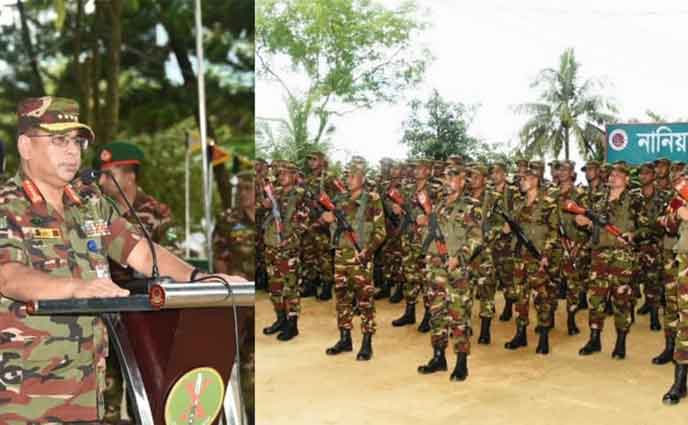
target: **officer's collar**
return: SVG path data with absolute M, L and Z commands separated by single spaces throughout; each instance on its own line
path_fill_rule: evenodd
M 29 176 L 21 169 L 15 174 L 14 180 L 17 185 L 21 186 L 26 197 L 31 203 L 33 205 L 41 203 L 45 203 L 45 200 L 39 189 Z M 71 184 L 67 184 L 64 189 L 63 194 L 63 201 L 66 206 L 75 205 L 79 205 L 83 202 L 74 189 Z

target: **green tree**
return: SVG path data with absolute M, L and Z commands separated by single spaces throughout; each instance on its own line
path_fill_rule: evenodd
M 585 159 L 601 159 L 604 154 L 604 134 L 599 131 L 606 124 L 616 121 L 613 113 L 618 112 L 611 101 L 596 92 L 602 88 L 602 83 L 594 79 L 581 80 L 579 69 L 581 65 L 576 61 L 573 49 L 566 49 L 561 55 L 558 69 L 546 68 L 541 71 L 530 87 L 540 91 L 537 102 L 526 103 L 516 107 L 517 112 L 526 114 L 531 116 L 520 131 L 521 144 L 526 157 L 538 156 L 543 157 L 547 152 L 557 158 L 564 149 L 564 158 L 569 160 L 571 138 L 575 139 L 577 148 Z
M 141 184 L 150 194 L 169 204 L 178 222 L 182 224 L 184 215 L 183 177 L 187 132 L 198 132 L 195 47 L 194 4 L 186 0 L 126 0 L 90 2 L 86 0 L 20 0 L 20 6 L 0 6 L 0 13 L 13 16 L 0 27 L 0 110 L 0 139 L 11 142 L 16 132 L 15 108 L 19 99 L 47 94 L 79 99 L 83 119 L 96 130 L 98 144 L 118 139 L 132 142 L 141 146 L 146 154 L 145 172 Z M 253 0 L 203 0 L 203 36 L 206 64 L 206 100 L 209 134 L 219 146 L 237 156 L 252 158 L 254 154 L 254 6 Z M 213 167 L 216 180 L 215 205 L 219 210 L 230 203 L 227 163 Z M 202 216 L 203 206 L 200 196 L 192 201 L 192 223 L 198 223 Z M 195 188 L 200 188 L 200 153 L 193 157 L 194 175 L 191 180 Z M 14 143 L 8 143 L 10 173 L 16 169 L 17 158 Z
M 257 56 L 259 60 L 259 76 L 281 85 L 285 95 L 288 117 L 285 128 L 290 134 L 285 140 L 297 146 L 291 150 L 300 154 L 308 151 L 302 147 L 317 145 L 334 130 L 330 123 L 333 117 L 370 107 L 379 102 L 392 102 L 398 99 L 401 92 L 419 82 L 429 59 L 429 52 L 414 46 L 412 40 L 416 33 L 424 29 L 426 25 L 415 18 L 416 4 L 409 0 L 393 11 L 369 0 L 258 0 L 256 6 Z
M 409 118 L 403 123 L 404 131 L 401 142 L 409 147 L 409 157 L 441 160 L 445 160 L 452 155 L 461 155 L 472 159 L 483 160 L 494 159 L 495 154 L 491 146 L 469 135 L 468 131 L 477 107 L 473 106 L 468 106 L 460 102 L 453 102 L 443 99 L 436 89 L 426 101 L 415 99 L 408 103 L 411 110 Z

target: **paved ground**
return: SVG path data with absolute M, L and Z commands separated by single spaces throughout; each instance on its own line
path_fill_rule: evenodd
M 469 359 L 470 377 L 463 383 L 449 382 L 449 371 L 421 377 L 415 369 L 430 358 L 429 336 L 418 333 L 415 327 L 393 328 L 390 322 L 402 313 L 403 304 L 391 305 L 386 299 L 377 303 L 378 332 L 373 341 L 374 357 L 370 362 L 357 362 L 354 357 L 360 345 L 360 320 L 355 318 L 354 352 L 332 357 L 325 355 L 325 349 L 338 339 L 333 301 L 321 302 L 311 298 L 304 300 L 299 336 L 286 344 L 263 335 L 260 329 L 275 320 L 269 300 L 262 291 L 256 301 L 256 399 L 257 423 L 263 425 L 294 424 L 344 424 L 348 425 L 381 424 L 450 424 L 503 425 L 598 424 L 646 425 L 688 423 L 688 399 L 677 406 L 668 407 L 661 404 L 661 398 L 672 382 L 673 365 L 655 366 L 649 360 L 663 348 L 663 332 L 649 332 L 648 316 L 639 318 L 628 337 L 627 358 L 621 362 L 610 357 L 615 339 L 611 317 L 607 319 L 607 332 L 602 336 L 603 353 L 581 358 L 577 353 L 587 340 L 587 312 L 579 313 L 577 322 L 583 333 L 573 337 L 566 335 L 564 309 L 558 309 L 557 328 L 551 334 L 551 354 L 547 356 L 536 355 L 537 336 L 529 329 L 529 347 L 513 352 L 505 350 L 502 345 L 514 335 L 514 323 L 493 322 L 493 341 L 491 346 L 479 346 L 473 337 L 473 352 Z M 498 311 L 502 311 L 501 294 L 498 294 Z M 449 359 L 453 367 L 453 353 Z M 474 327 L 480 328 L 474 318 Z

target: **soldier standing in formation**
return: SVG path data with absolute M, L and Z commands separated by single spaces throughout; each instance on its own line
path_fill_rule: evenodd
M 273 168 L 278 177 L 279 187 L 263 200 L 263 207 L 270 212 L 264 220 L 264 238 L 270 297 L 276 316 L 275 322 L 262 330 L 266 336 L 278 333 L 277 338 L 281 341 L 288 341 L 298 335 L 298 318 L 300 311 L 300 291 L 297 273 L 300 259 L 299 250 L 303 236 L 308 231 L 308 210 L 303 189 L 295 185 L 297 169 L 294 163 L 286 161 L 273 161 Z
M 327 355 L 334 355 L 353 350 L 351 335 L 353 313 L 352 302 L 354 298 L 362 320 L 361 328 L 363 337 L 361 347 L 356 360 L 369 360 L 372 356 L 372 337 L 375 332 L 374 286 L 372 280 L 372 256 L 384 241 L 386 232 L 382 202 L 378 193 L 368 190 L 365 185 L 367 166 L 363 157 L 353 156 L 349 164 L 347 180 L 348 192 L 338 197 L 336 207 L 341 215 L 352 228 L 354 232 L 348 232 L 342 227 L 344 223 L 337 223 L 338 230 L 334 234 L 335 248 L 335 293 L 337 316 L 337 325 L 340 331 L 340 338 L 335 345 L 326 350 Z M 326 211 L 320 216 L 323 222 L 333 224 L 339 219 L 330 211 Z

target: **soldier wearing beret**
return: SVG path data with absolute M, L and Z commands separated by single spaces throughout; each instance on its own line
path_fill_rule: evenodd
M 549 354 L 549 332 L 553 325 L 553 302 L 555 294 L 546 269 L 549 265 L 549 255 L 557 241 L 557 231 L 560 219 L 557 203 L 541 185 L 541 163 L 531 163 L 520 183 L 522 196 L 516 204 L 512 216 L 529 236 L 541 255 L 539 261 L 529 250 L 522 248 L 515 254 L 514 283 L 518 299 L 517 305 L 516 334 L 510 341 L 505 344 L 505 348 L 512 350 L 527 346 L 527 328 L 529 321 L 529 309 L 531 292 L 536 292 L 534 302 L 537 313 L 537 325 L 536 330 L 539 335 L 539 339 L 536 354 Z M 509 226 L 505 223 L 504 232 L 512 232 Z
M 319 287 L 320 293 L 318 297 L 321 301 L 331 299 L 333 282 L 333 259 L 330 244 L 330 228 L 324 225 L 317 225 L 318 218 L 314 215 L 309 218 L 310 227 L 314 230 L 303 235 L 302 248 L 302 267 L 301 274 L 304 290 L 304 296 L 315 295 Z M 334 183 L 335 178 L 327 173 L 327 159 L 323 151 L 315 150 L 307 155 L 307 174 L 304 182 L 304 186 L 308 208 L 317 207 L 318 203 L 316 198 L 321 192 L 325 192 L 328 196 L 333 197 L 338 191 Z
M 501 229 L 501 223 L 497 226 L 490 226 L 488 214 L 496 197 L 487 191 L 488 167 L 482 164 L 476 164 L 468 168 L 469 189 L 467 195 L 467 202 L 472 212 L 470 217 L 481 230 L 481 242 L 485 244 L 482 250 L 468 267 L 470 271 L 470 278 L 480 304 L 479 315 L 481 322 L 481 327 L 478 344 L 491 344 L 491 322 L 495 313 L 495 300 L 496 284 L 492 254 L 492 248 Z
M 410 222 L 402 235 L 402 244 L 405 250 L 405 256 L 403 261 L 405 278 L 404 296 L 406 303 L 404 314 L 391 323 L 396 327 L 414 324 L 416 320 L 415 307 L 418 296 L 422 295 L 425 308 L 425 312 L 418 330 L 424 333 L 430 331 L 430 321 L 429 302 L 424 274 L 425 262 L 425 255 L 422 245 L 427 233 L 427 219 L 423 207 L 419 201 L 423 196 L 427 197 L 433 206 L 437 199 L 429 180 L 431 173 L 431 161 L 421 159 L 413 161 L 415 181 L 404 188 L 404 198 L 406 210 L 396 204 L 392 205 L 393 211 L 402 221 L 407 210 L 410 216 L 405 219 Z
M 272 198 L 266 197 L 263 202 L 263 206 L 267 212 L 264 221 L 264 239 L 270 298 L 276 317 L 276 321 L 262 330 L 265 335 L 278 334 L 277 339 L 281 341 L 289 341 L 299 334 L 298 327 L 298 318 L 301 310 L 300 291 L 297 273 L 299 269 L 300 257 L 299 252 L 303 237 L 309 230 L 309 211 L 306 203 L 304 189 L 296 186 L 297 166 L 290 161 L 273 161 L 272 167 L 279 184 L 272 192 Z M 273 199 L 275 204 L 273 209 Z
M 402 221 L 393 213 L 392 209 L 393 201 L 389 199 L 388 193 L 393 189 L 402 190 L 402 167 L 399 162 L 393 161 L 390 165 L 388 176 L 381 182 L 378 192 L 384 205 L 386 230 L 386 240 L 380 251 L 381 260 L 383 269 L 383 286 L 380 292 L 375 295 L 375 299 L 380 299 L 390 296 L 390 302 L 397 303 L 403 299 L 403 269 L 402 264 L 403 254 L 401 242 L 401 227 Z
M 0 422 L 49 423 L 94 422 L 102 420 L 105 361 L 107 354 L 107 333 L 101 320 L 92 316 L 64 315 L 57 317 L 36 317 L 25 314 L 24 302 L 31 300 L 127 296 L 128 291 L 119 287 L 110 279 L 108 258 L 148 275 L 153 265 L 149 247 L 137 231 L 102 195 L 97 186 L 78 180 L 72 183 L 81 163 L 82 154 L 94 137 L 93 130 L 78 121 L 78 104 L 74 100 L 52 97 L 26 99 L 18 106 L 18 130 L 17 145 L 21 161 L 19 172 L 0 189 L 0 322 L 2 365 L 5 371 L 12 370 L 13 378 L 0 388 Z M 156 245 L 155 249 L 161 273 L 179 281 L 189 281 L 194 268 Z M 223 275 L 230 282 L 244 279 Z
M 670 173 L 672 161 L 665 157 L 661 157 L 654 161 L 655 171 L 655 183 L 658 189 L 662 191 L 667 191 L 671 192 L 673 189 L 671 186 Z
M 269 166 L 265 160 L 258 158 L 254 164 L 255 173 L 254 184 L 254 190 L 256 201 L 255 219 L 256 237 L 255 259 L 256 265 L 256 278 L 255 280 L 257 289 L 267 289 L 267 274 L 265 262 L 265 252 L 263 232 L 264 228 L 263 222 L 266 212 L 263 206 L 263 200 L 265 196 L 263 189 L 267 181 L 268 177 Z
M 337 323 L 340 333 L 340 339 L 325 352 L 330 356 L 353 350 L 351 334 L 353 315 L 352 301 L 355 301 L 361 317 L 362 342 L 360 350 L 357 355 L 357 360 L 368 361 L 372 356 L 372 337 L 375 332 L 374 286 L 372 280 L 372 257 L 384 241 L 386 232 L 382 202 L 379 194 L 366 188 L 365 182 L 367 167 L 366 160 L 359 156 L 354 156 L 348 165 L 347 192 L 338 196 L 337 208 L 352 227 L 353 234 L 341 234 L 341 223 L 334 235 L 335 255 L 335 293 L 337 317 Z M 332 212 L 326 211 L 321 216 L 321 220 L 329 224 L 335 223 L 336 219 Z M 358 241 L 358 248 L 354 245 L 353 240 Z
M 638 230 L 638 212 L 640 207 L 629 193 L 628 187 L 630 171 L 627 165 L 620 163 L 614 163 L 608 181 L 608 191 L 591 206 L 592 213 L 606 215 L 621 233 L 623 237 L 618 237 L 607 231 L 601 230 L 597 239 L 592 241 L 592 267 L 591 265 L 589 324 L 591 331 L 589 341 L 579 351 L 579 355 L 588 355 L 601 351 L 601 334 L 606 316 L 605 309 L 605 301 L 610 296 L 612 301 L 617 337 L 612 357 L 624 360 L 626 353 L 626 337 L 632 324 L 631 311 L 633 298 L 632 279 L 632 272 L 634 268 L 635 256 L 631 243 L 634 235 Z M 583 215 L 576 215 L 577 225 L 591 228 L 593 222 Z
M 504 308 L 499 318 L 502 321 L 509 321 L 513 313 L 513 306 L 516 301 L 516 294 L 513 285 L 513 269 L 514 265 L 513 240 L 511 234 L 499 232 L 492 247 L 493 262 L 495 267 L 495 277 L 502 289 L 505 300 Z M 507 167 L 505 162 L 496 162 L 492 164 L 491 175 L 493 186 L 491 195 L 497 205 L 505 211 L 509 211 L 513 210 L 514 204 L 520 193 L 518 187 L 511 186 L 507 181 Z M 489 217 L 489 225 L 499 227 L 503 224 L 496 214 Z

